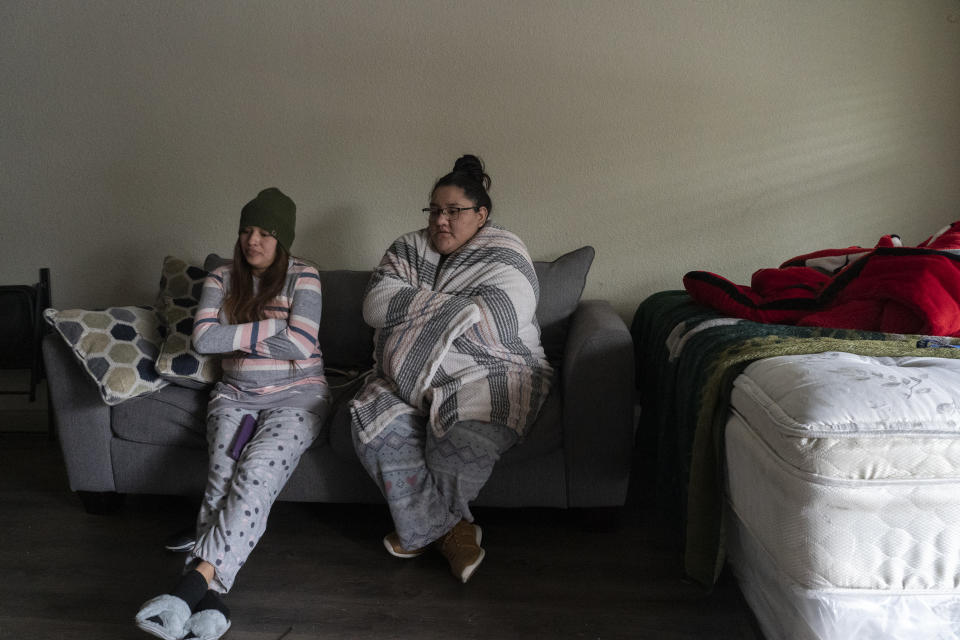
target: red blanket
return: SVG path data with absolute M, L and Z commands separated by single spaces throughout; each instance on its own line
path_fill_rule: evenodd
M 960 224 L 958 220 L 915 247 L 902 247 L 897 236 L 885 236 L 871 249 L 856 247 L 823 250 L 788 260 L 776 269 L 761 269 L 753 274 L 750 286 L 737 285 L 713 273 L 693 270 L 684 276 L 684 286 L 694 299 L 727 315 L 759 322 L 945 336 L 960 336 Z

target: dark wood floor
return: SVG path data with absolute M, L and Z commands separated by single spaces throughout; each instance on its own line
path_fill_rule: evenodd
M 615 525 L 596 528 L 562 511 L 477 509 L 476 515 L 483 528 L 487 558 L 469 584 L 461 585 L 450 575 L 443 559 L 433 553 L 408 561 L 387 556 L 379 539 L 391 527 L 384 506 L 279 503 L 271 515 L 269 529 L 226 599 L 233 612 L 233 627 L 226 637 L 233 640 L 276 640 L 292 626 L 285 640 L 316 638 L 362 639 L 517 638 L 760 639 L 761 635 L 734 582 L 727 574 L 711 594 L 681 579 L 677 535 L 635 494 Z M 147 639 L 131 622 L 141 602 L 170 588 L 179 570 L 182 557 L 162 550 L 164 538 L 193 519 L 195 506 L 189 499 L 142 496 L 129 497 L 121 513 L 108 516 L 88 515 L 68 488 L 58 447 L 42 434 L 0 434 L 0 639 Z

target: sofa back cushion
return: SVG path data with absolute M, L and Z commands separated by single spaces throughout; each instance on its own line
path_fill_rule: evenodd
M 320 272 L 324 302 L 319 338 L 326 365 L 336 368 L 367 368 L 372 366 L 373 330 L 362 321 L 363 299 L 372 271 L 333 270 Z M 541 340 L 549 362 L 556 366 L 562 358 L 570 317 L 578 305 L 595 252 L 593 247 L 585 246 L 562 255 L 553 261 L 535 261 L 534 266 L 540 285 L 540 298 L 536 313 L 541 330 Z
M 366 369 L 372 366 L 373 330 L 363 322 L 362 311 L 363 300 L 372 270 L 320 270 L 323 300 L 322 320 L 319 330 L 319 340 L 325 363 L 329 367 L 340 369 Z M 570 317 L 579 302 L 595 252 L 593 247 L 585 246 L 562 255 L 553 261 L 535 261 L 534 266 L 540 285 L 540 298 L 536 314 L 541 328 L 541 338 L 548 360 L 555 366 L 561 361 Z M 211 255 L 204 265 L 209 271 L 223 263 L 224 259 Z
M 373 365 L 373 329 L 363 321 L 362 308 L 364 297 L 372 271 L 331 270 L 320 272 L 323 301 L 322 316 L 319 331 L 319 342 L 326 366 L 341 369 L 367 369 Z

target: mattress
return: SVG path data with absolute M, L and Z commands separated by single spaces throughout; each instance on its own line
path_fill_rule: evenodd
M 728 556 L 746 597 L 769 638 L 955 638 L 960 636 L 960 361 L 926 357 L 869 357 L 829 351 L 819 354 L 765 358 L 751 364 L 736 378 L 730 399 L 731 411 L 725 430 Z

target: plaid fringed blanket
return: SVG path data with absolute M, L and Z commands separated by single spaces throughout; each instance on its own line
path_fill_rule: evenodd
M 637 309 L 631 327 L 635 348 L 638 391 L 641 403 L 640 442 L 657 448 L 657 495 L 661 506 L 679 509 L 685 521 L 685 569 L 688 575 L 704 585 L 714 584 L 724 563 L 722 513 L 724 460 L 723 437 L 733 380 L 750 363 L 767 357 L 838 351 L 870 356 L 912 356 L 960 358 L 960 349 L 917 349 L 917 337 L 865 331 L 767 324 L 728 318 L 693 302 L 685 291 L 664 291 L 648 297 Z
M 531 259 L 519 237 L 489 222 L 463 247 L 443 260 L 430 245 L 426 229 L 403 235 L 392 244 L 372 276 L 364 303 L 364 320 L 375 329 L 374 347 L 375 367 L 351 407 L 353 426 L 364 443 L 372 439 L 394 418 L 405 413 L 428 415 L 431 428 L 440 437 L 457 421 L 474 420 L 503 424 L 522 435 L 535 418 L 548 392 L 552 374 L 541 346 L 535 313 L 539 296 L 539 286 Z

